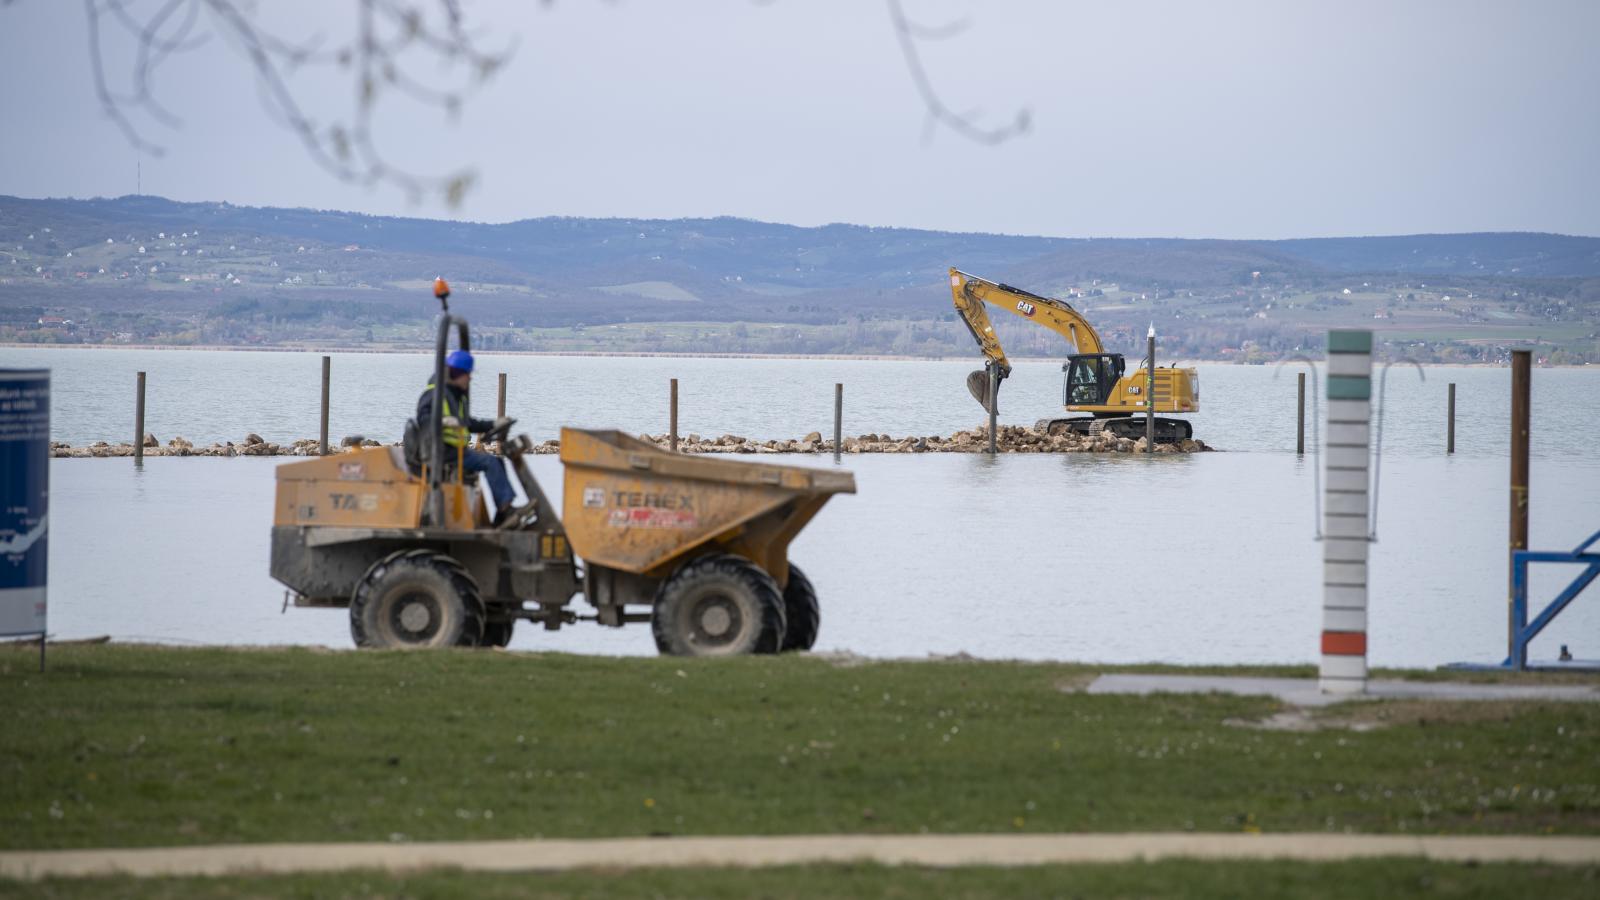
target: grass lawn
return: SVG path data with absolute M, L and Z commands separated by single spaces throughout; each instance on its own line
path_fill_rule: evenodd
M 403 875 L 361 871 L 331 875 L 163 879 L 83 879 L 27 883 L 0 881 L 0 897 L 25 896 L 39 900 L 71 900 L 108 897 L 161 900 L 288 897 L 393 898 L 567 898 L 590 897 L 643 898 L 903 898 L 1074 897 L 1145 898 L 1154 896 L 1344 898 L 1400 897 L 1491 898 L 1526 895 L 1548 898 L 1591 898 L 1600 888 L 1600 868 L 1522 865 L 1471 865 L 1388 859 L 1341 863 L 1167 861 L 1135 864 L 941 869 L 855 865 L 734 869 L 694 869 L 488 874 L 441 871 Z
M 280 841 L 420 840 L 706 834 L 1126 831 L 1130 830 L 1600 833 L 1600 704 L 1373 703 L 1317 713 L 1327 729 L 1289 733 L 1241 726 L 1275 712 L 1274 700 L 1224 696 L 1095 697 L 1073 691 L 1097 670 L 1080 666 L 955 661 L 850 663 L 804 656 L 698 660 L 488 652 L 333 652 L 308 649 L 200 649 L 105 645 L 53 647 L 43 676 L 30 648 L 0 648 L 0 848 L 52 848 Z

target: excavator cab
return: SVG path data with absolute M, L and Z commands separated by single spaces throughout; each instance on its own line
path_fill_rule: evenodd
M 1068 362 L 1063 365 L 1064 377 L 1064 406 L 1103 405 L 1110 396 L 1113 388 L 1122 377 L 1125 370 L 1125 361 L 1122 354 L 1081 354 L 1070 356 Z

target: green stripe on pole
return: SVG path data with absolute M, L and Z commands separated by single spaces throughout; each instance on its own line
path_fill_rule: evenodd
M 1361 376 L 1340 376 L 1328 376 L 1328 389 L 1327 398 L 1332 399 L 1342 399 L 1361 400 L 1370 399 L 1371 393 L 1371 381 L 1369 377 Z
M 1330 330 L 1328 337 L 1328 353 L 1371 353 L 1373 345 L 1372 332 L 1364 330 Z

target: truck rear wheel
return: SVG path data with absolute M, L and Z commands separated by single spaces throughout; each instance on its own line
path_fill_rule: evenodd
M 810 650 L 814 645 L 820 625 L 820 609 L 814 586 L 800 568 L 791 563 L 789 567 L 789 580 L 783 594 L 786 617 L 786 628 L 781 650 L 785 652 L 796 650 Z
M 785 622 L 783 597 L 772 577 L 748 559 L 728 554 L 703 557 L 683 566 L 662 585 L 656 596 L 652 618 L 652 628 L 658 649 L 663 654 L 689 656 L 720 656 L 778 652 L 784 641 Z
M 487 621 L 484 626 L 482 638 L 479 645 L 487 647 L 506 647 L 510 642 L 514 631 L 515 619 L 506 619 L 502 621 Z
M 444 554 L 419 550 L 387 556 L 368 570 L 354 590 L 350 607 L 351 634 L 357 647 L 380 648 L 476 646 L 484 635 L 484 608 L 476 585 L 459 563 Z

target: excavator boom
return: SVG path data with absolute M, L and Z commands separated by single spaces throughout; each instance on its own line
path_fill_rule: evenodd
M 1071 343 L 1077 354 L 1097 354 L 1103 352 L 1103 345 L 1097 330 L 1073 307 L 1064 301 L 1047 297 L 949 268 L 953 302 L 989 362 L 999 366 L 1008 375 L 1010 367 L 1003 350 L 994 333 L 984 304 L 991 304 L 1056 332 Z

